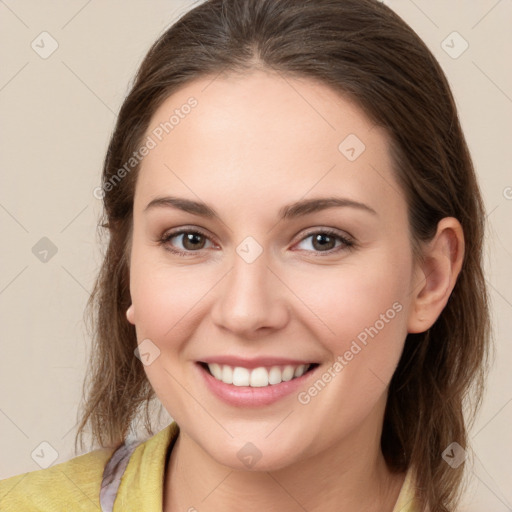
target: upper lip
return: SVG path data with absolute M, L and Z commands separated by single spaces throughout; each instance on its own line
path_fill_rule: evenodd
M 199 362 L 210 364 L 215 364 L 226 365 L 234 367 L 241 367 L 251 369 L 261 367 L 283 366 L 290 365 L 295 366 L 311 364 L 314 362 L 312 361 L 303 361 L 295 359 L 276 357 L 271 356 L 252 358 L 245 358 L 234 356 L 225 355 L 223 356 L 215 356 L 209 357 L 199 360 Z

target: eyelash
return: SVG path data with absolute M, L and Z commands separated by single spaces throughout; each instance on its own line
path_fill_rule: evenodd
M 342 236 L 337 232 L 331 229 L 326 228 L 308 232 L 299 242 L 299 243 L 313 235 L 320 234 L 324 234 L 342 241 L 342 245 L 336 248 L 331 249 L 327 251 L 306 251 L 309 252 L 313 252 L 315 256 L 321 257 L 328 256 L 343 250 L 350 250 L 354 249 L 356 245 L 354 241 Z M 197 234 L 209 239 L 207 235 L 198 230 L 194 229 L 182 228 L 165 234 L 158 240 L 159 245 L 165 246 L 165 249 L 181 257 L 187 257 L 194 253 L 198 253 L 205 249 L 202 249 L 195 251 L 184 251 L 175 249 L 170 245 L 169 241 L 173 238 L 182 234 Z

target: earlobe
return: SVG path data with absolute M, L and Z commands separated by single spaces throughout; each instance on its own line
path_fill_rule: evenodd
M 423 253 L 424 259 L 422 263 L 418 265 L 417 274 L 418 278 L 413 282 L 413 288 L 411 292 L 413 296 L 408 323 L 408 333 L 420 333 L 429 329 L 435 322 L 446 305 L 454 287 L 462 266 L 464 255 L 464 237 L 462 227 L 457 219 L 450 217 L 446 217 L 439 222 L 436 234 L 432 240 L 425 245 Z
M 129 322 L 134 325 L 135 325 L 134 311 L 134 307 L 132 303 L 127 310 L 126 313 L 126 317 Z

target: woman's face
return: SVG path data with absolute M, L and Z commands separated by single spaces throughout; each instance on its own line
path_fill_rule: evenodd
M 245 76 L 198 80 L 169 97 L 154 114 L 144 142 L 147 147 L 136 186 L 130 270 L 131 307 L 127 318 L 134 323 L 147 377 L 163 405 L 180 426 L 181 432 L 217 461 L 230 467 L 276 469 L 338 447 L 358 457 L 361 446 L 379 439 L 388 384 L 397 365 L 407 333 L 414 287 L 418 284 L 410 245 L 406 201 L 393 175 L 386 134 L 353 105 L 325 85 L 257 71 Z

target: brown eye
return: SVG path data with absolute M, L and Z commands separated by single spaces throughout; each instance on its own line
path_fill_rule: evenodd
M 300 241 L 299 248 L 314 253 L 324 253 L 331 254 L 338 251 L 351 248 L 354 246 L 354 242 L 334 231 L 324 229 L 311 232 Z
M 198 233 L 191 232 L 182 233 L 180 236 L 183 236 L 182 243 L 183 243 L 183 247 L 187 250 L 202 249 L 205 244 L 205 237 Z
M 313 235 L 312 242 L 313 247 L 318 250 L 322 251 L 323 250 L 329 250 L 334 248 L 336 244 L 335 238 L 330 235 L 322 233 L 317 234 Z
M 160 242 L 165 248 L 171 252 L 181 255 L 185 255 L 188 253 L 198 252 L 205 248 L 207 242 L 211 242 L 207 236 L 197 231 L 188 230 L 182 229 L 182 230 L 171 232 L 162 236 Z

